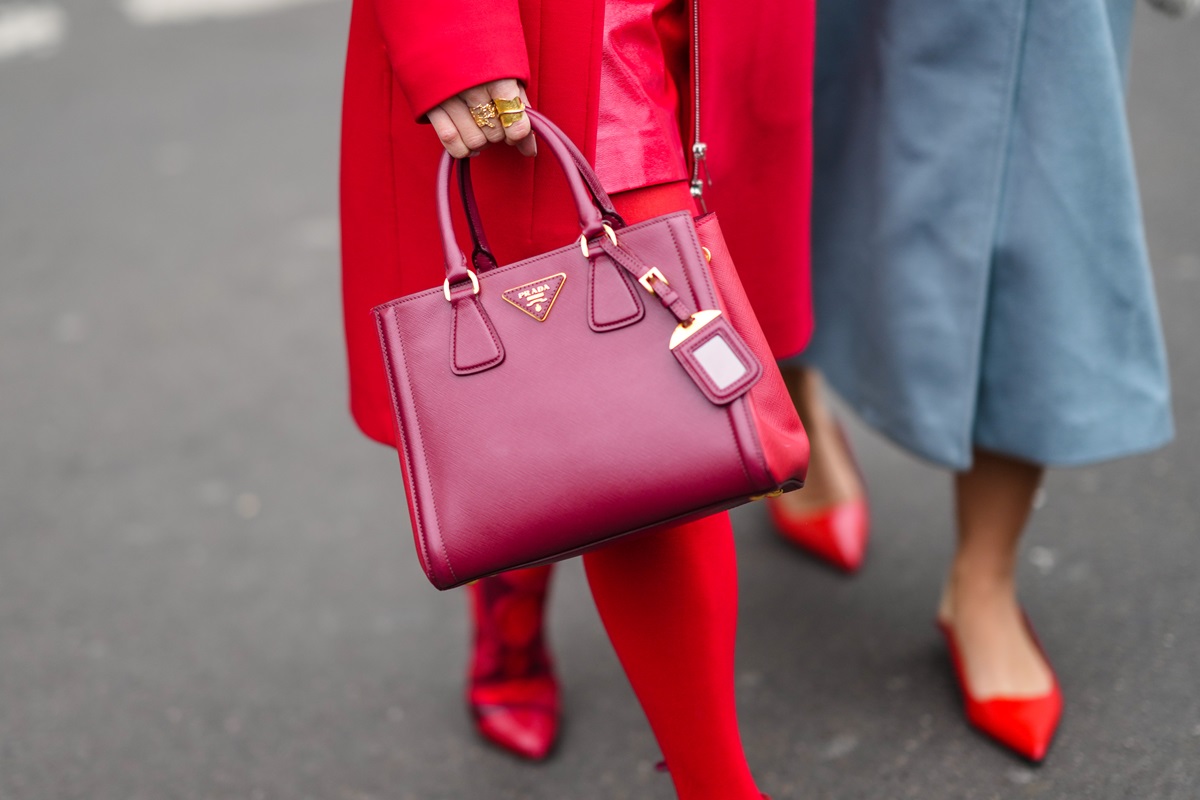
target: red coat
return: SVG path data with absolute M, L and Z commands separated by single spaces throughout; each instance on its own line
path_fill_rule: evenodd
M 551 116 L 590 158 L 594 154 L 604 0 L 354 0 L 346 72 L 343 123 L 341 199 L 344 301 L 353 416 L 365 433 L 383 443 L 394 443 L 391 403 L 371 308 L 395 297 L 440 285 L 444 277 L 433 202 L 436 166 L 442 149 L 432 130 L 417 121 L 429 108 L 460 91 L 491 80 L 514 77 L 526 81 L 531 104 Z M 717 211 L 747 290 L 777 357 L 794 354 L 806 345 L 811 328 L 808 250 L 814 0 L 700 0 L 702 127 L 713 185 L 705 194 L 709 210 Z M 489 241 L 505 264 L 578 238 L 578 224 L 556 162 L 547 158 L 526 159 L 503 145 L 472 163 Z M 689 74 L 676 76 L 681 90 L 691 84 Z

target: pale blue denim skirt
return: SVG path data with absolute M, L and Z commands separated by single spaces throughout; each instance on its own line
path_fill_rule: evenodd
M 1123 95 L 1133 0 L 830 0 L 819 5 L 816 102 L 813 271 L 817 333 L 802 360 L 815 364 L 865 421 L 917 455 L 955 469 L 967 468 L 975 446 L 1050 466 L 1082 464 L 1153 449 L 1173 436 L 1164 346 L 1140 215 Z

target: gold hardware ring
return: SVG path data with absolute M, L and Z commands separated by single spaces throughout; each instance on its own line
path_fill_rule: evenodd
M 618 246 L 618 241 L 615 232 L 609 223 L 603 222 L 602 227 L 606 236 L 614 246 Z M 588 245 L 586 234 L 581 234 L 580 241 L 581 250 L 585 259 L 590 258 L 590 249 Z
M 524 117 L 525 107 L 522 97 L 518 96 L 512 99 L 494 98 L 493 103 L 502 124 L 504 128 L 509 128 Z
M 478 295 L 480 292 L 480 285 L 477 275 L 473 271 L 468 269 L 467 272 L 472 288 L 473 295 Z M 449 278 L 446 278 L 443 285 L 444 295 L 447 301 L 451 301 L 451 294 Z

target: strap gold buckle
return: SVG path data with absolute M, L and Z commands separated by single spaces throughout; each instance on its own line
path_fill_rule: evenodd
M 653 281 L 659 281 L 664 285 L 669 287 L 670 285 L 664 275 L 655 267 L 651 267 L 647 272 L 638 279 L 640 284 L 650 293 L 655 295 L 657 294 L 653 286 Z

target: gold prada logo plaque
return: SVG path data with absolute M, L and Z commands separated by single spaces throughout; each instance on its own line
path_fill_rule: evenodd
M 567 277 L 566 273 L 557 273 L 505 291 L 502 296 L 509 303 L 540 322 L 544 322 L 548 317 L 556 299 Z

